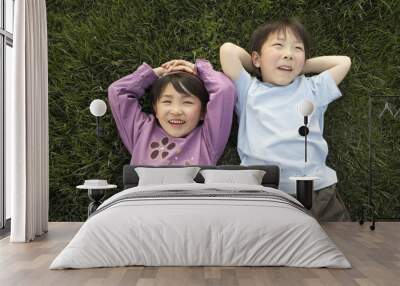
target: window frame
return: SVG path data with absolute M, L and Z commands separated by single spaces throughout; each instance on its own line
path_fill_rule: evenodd
M 0 69 L 0 235 L 6 233 L 4 232 L 9 232 L 10 226 L 10 219 L 7 220 L 6 215 L 6 201 L 5 178 L 5 100 L 6 84 L 5 80 L 6 72 L 6 50 L 7 46 L 13 48 L 13 34 L 6 30 L 6 0 L 0 0 L 0 11 L 1 15 L 0 28 L 0 60 L 1 64 Z M 12 17 L 14 20 L 15 13 L 14 9 L 15 5 L 15 0 L 11 0 L 12 4 L 12 10 L 14 14 Z

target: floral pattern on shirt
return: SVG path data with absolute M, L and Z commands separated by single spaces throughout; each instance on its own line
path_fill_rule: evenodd
M 159 157 L 163 159 L 167 157 L 177 145 L 173 142 L 170 142 L 169 138 L 167 137 L 163 137 L 159 142 L 155 141 L 151 142 L 150 147 L 151 149 L 150 158 L 154 160 L 158 158 Z

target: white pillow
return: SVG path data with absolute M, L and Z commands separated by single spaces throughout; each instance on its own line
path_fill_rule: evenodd
M 244 170 L 225 170 L 208 169 L 199 171 L 204 178 L 206 183 L 231 183 L 244 184 L 257 185 L 261 185 L 264 176 L 266 172 L 262 170 L 256 170 L 252 169 Z
M 195 178 L 197 174 L 200 169 L 199 167 L 193 167 L 171 168 L 156 168 L 138 167 L 134 169 L 137 173 L 139 178 L 138 186 L 155 185 L 176 184 L 191 183 L 195 183 L 193 179 Z

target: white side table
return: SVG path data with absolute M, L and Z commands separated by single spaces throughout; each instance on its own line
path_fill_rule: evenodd
M 318 180 L 318 177 L 308 176 L 293 176 L 288 179 L 296 181 L 296 196 L 297 200 L 303 204 L 305 208 L 309 210 L 312 208 L 313 194 L 313 184 L 314 180 Z
M 108 184 L 106 185 L 99 185 L 83 184 L 85 185 L 80 185 L 76 187 L 79 189 L 87 189 L 88 191 L 88 196 L 91 201 L 91 202 L 88 207 L 88 217 L 95 211 L 101 203 L 101 201 L 104 197 L 106 192 L 106 190 L 111 189 L 117 188 L 117 185 Z

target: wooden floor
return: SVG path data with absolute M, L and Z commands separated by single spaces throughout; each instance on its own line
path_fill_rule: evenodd
M 35 285 L 66 285 L 70 286 L 81 285 L 135 285 L 139 286 L 162 285 L 172 286 L 187 285 L 225 285 L 229 286 L 240 285 L 258 286 L 265 285 L 360 285 L 400 285 L 400 222 L 378 222 L 375 231 L 369 231 L 369 223 L 361 226 L 357 223 L 326 223 L 323 227 L 349 260 L 354 268 L 348 270 L 336 269 L 314 269 L 279 267 L 129 267 L 74 270 L 48 270 L 49 264 L 79 229 L 82 223 L 50 223 L 48 234 L 33 242 L 24 244 L 10 243 L 8 237 L 0 241 L 0 286 Z

